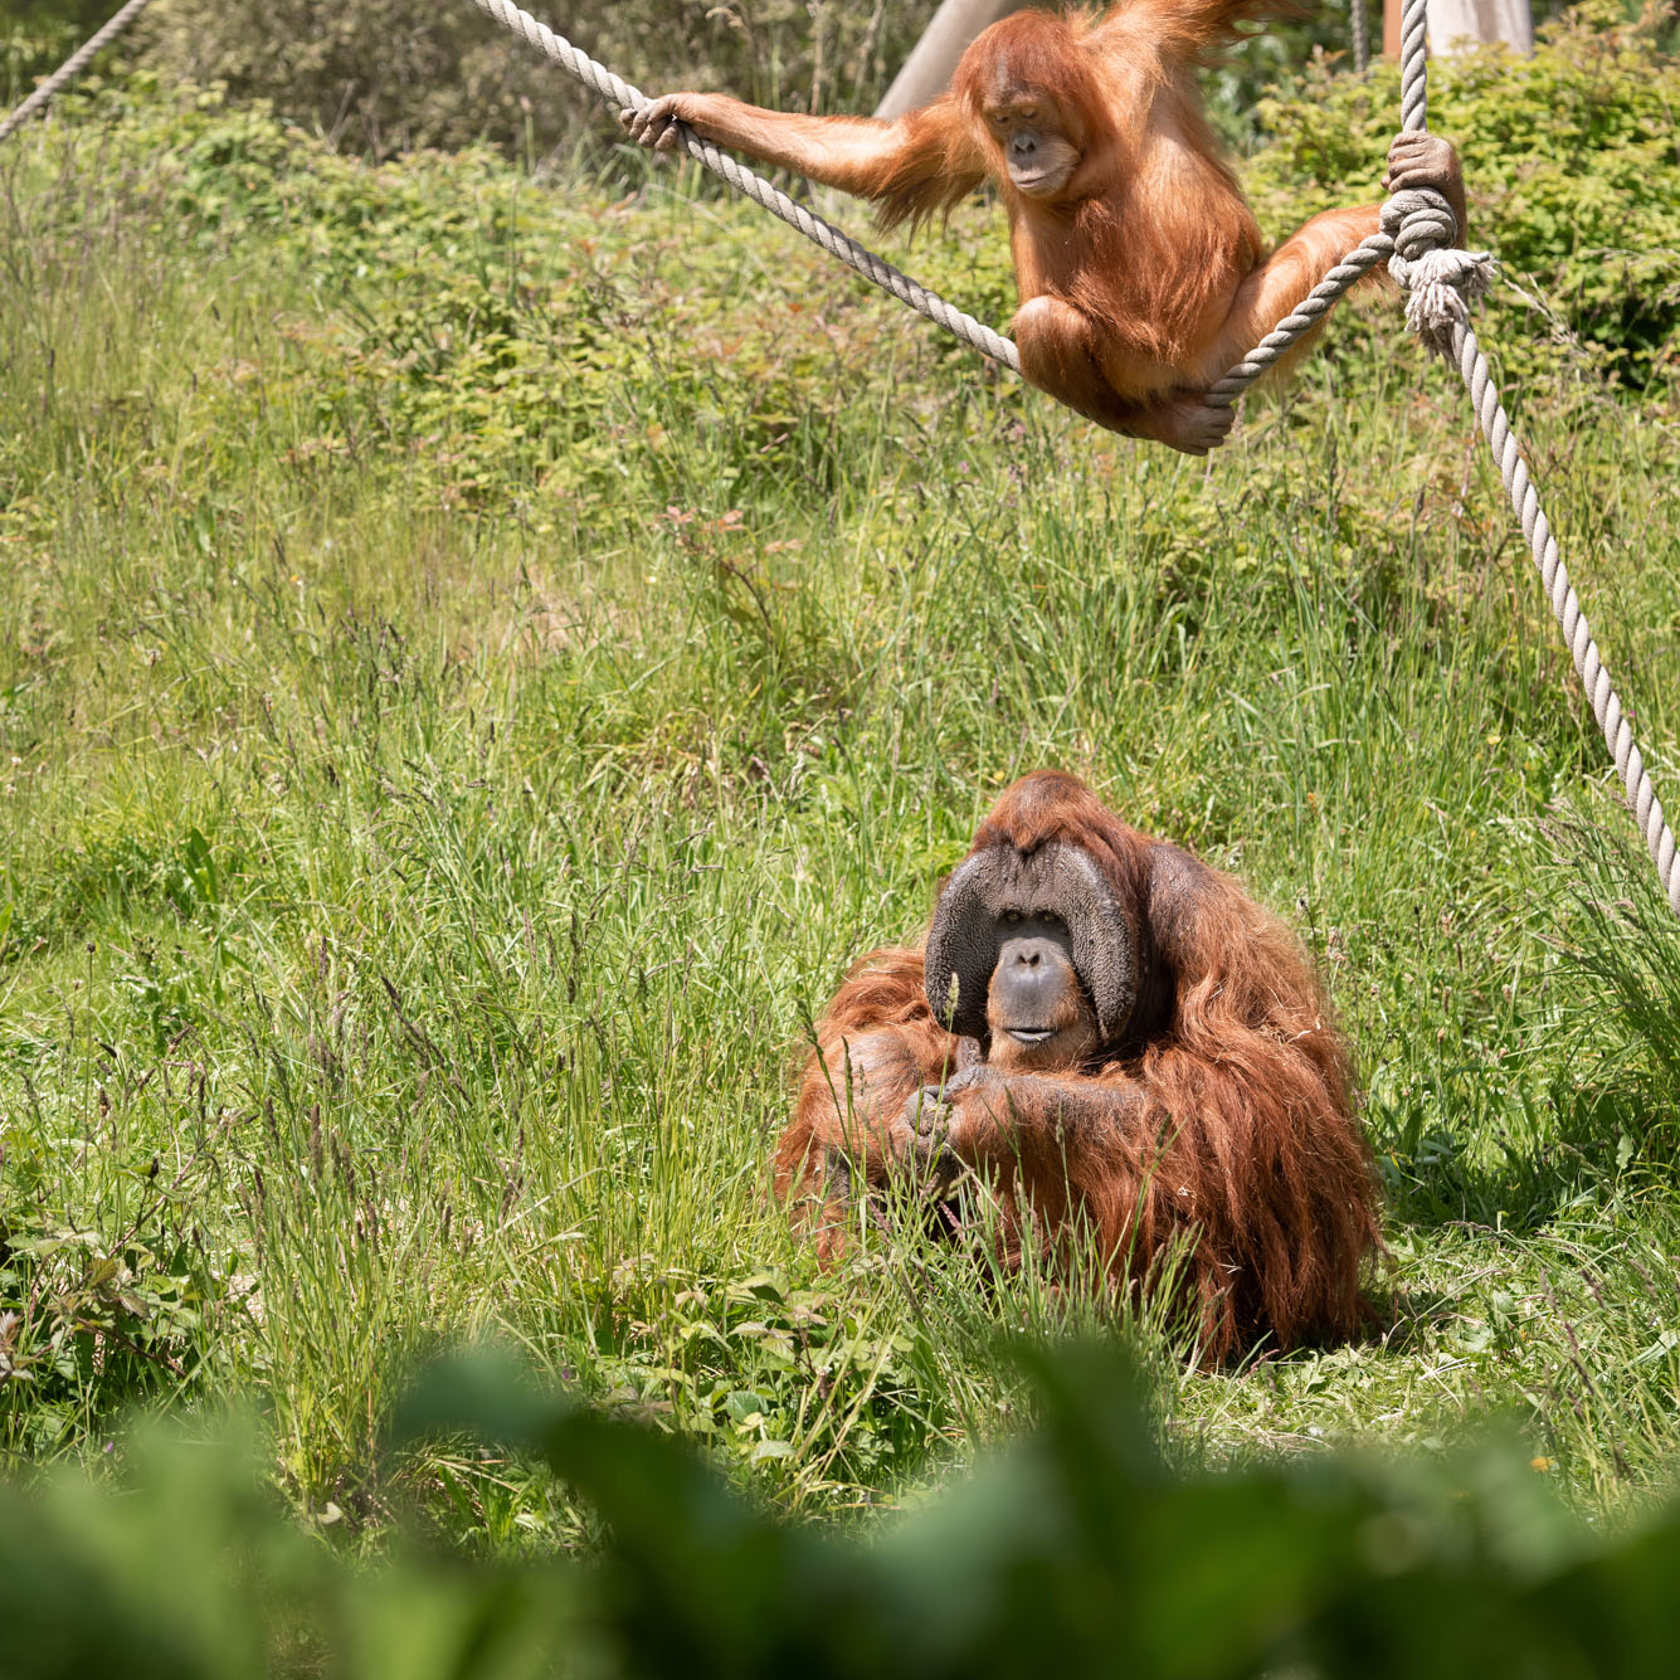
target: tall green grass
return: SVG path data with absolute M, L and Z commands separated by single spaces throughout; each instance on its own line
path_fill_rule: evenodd
M 987 371 L 739 205 L 694 200 L 663 174 L 628 199 L 579 179 L 540 183 L 480 153 L 355 167 L 254 113 L 133 96 L 22 136 L 0 166 L 0 1316 L 0 1440 L 12 1465 L 99 1456 L 134 1403 L 210 1418 L 225 1397 L 258 1398 L 282 1481 L 303 1509 L 358 1528 L 415 1498 L 449 1531 L 495 1546 L 590 1542 L 596 1520 L 543 1472 L 488 1453 L 421 1453 L 390 1483 L 377 1445 L 403 1371 L 439 1343 L 502 1338 L 591 1397 L 702 1441 L 769 1500 L 816 1513 L 897 1501 L 1014 1426 L 1025 1390 L 998 1343 L 1115 1321 L 1158 1371 L 1163 1433 L 1183 1460 L 1218 1464 L 1351 1436 L 1435 1443 L 1510 1411 L 1573 1499 L 1614 1512 L 1669 1476 L 1680 1365 L 1672 1159 L 1679 948 L 1455 379 L 1423 361 L 1382 299 L 1207 464 L 1102 436 Z M 1159 1308 L 1127 1307 L 891 1234 L 824 1274 L 769 1199 L 766 1165 L 810 1020 L 860 951 L 918 935 L 934 889 L 999 787 L 1042 763 L 1081 772 L 1128 818 L 1240 873 L 1316 950 L 1357 1058 L 1390 1213 L 1377 1325 L 1362 1345 L 1198 1374 Z M 1673 648 L 1680 603 L 1672 394 L 1612 402 L 1557 353 L 1523 398 L 1535 474 L 1661 788 L 1675 786 Z M 997 223 L 977 208 L 914 262 L 958 297 L 1002 304 L 1008 265 Z

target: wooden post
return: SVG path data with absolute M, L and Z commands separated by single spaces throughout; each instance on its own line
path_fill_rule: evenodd
M 1009 13 L 1019 9 L 1023 0 L 944 0 L 875 112 L 876 117 L 888 120 L 930 104 L 946 90 L 963 52 L 986 27 Z

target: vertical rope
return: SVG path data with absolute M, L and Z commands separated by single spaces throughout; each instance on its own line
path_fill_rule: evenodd
M 1401 92 L 1401 131 L 1406 133 L 1427 131 L 1427 55 L 1426 50 L 1427 0 L 1405 0 L 1402 13 L 1401 30 L 1402 83 Z
M 1475 333 L 1465 320 L 1452 326 L 1451 350 L 1532 555 L 1561 633 L 1621 780 L 1659 880 L 1676 916 L 1680 916 L 1680 869 L 1676 865 L 1676 844 L 1620 699 L 1608 673 L 1545 514 Z

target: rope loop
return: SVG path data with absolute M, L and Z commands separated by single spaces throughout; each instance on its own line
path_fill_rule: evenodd
M 1430 251 L 1454 244 L 1458 236 L 1456 221 L 1445 197 L 1433 188 L 1408 188 L 1391 193 L 1380 208 L 1380 226 L 1395 242 L 1395 257 L 1390 260 L 1390 270 L 1396 280 L 1404 286 L 1404 267 Z M 1395 270 L 1396 260 L 1401 264 L 1400 272 Z

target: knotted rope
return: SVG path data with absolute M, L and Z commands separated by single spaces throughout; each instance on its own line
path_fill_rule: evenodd
M 1603 662 L 1507 417 L 1488 364 L 1469 321 L 1469 305 L 1485 292 L 1491 279 L 1491 259 L 1452 248 L 1451 214 L 1443 202 L 1401 205 L 1398 194 L 1384 206 L 1384 231 L 1392 228 L 1396 249 L 1389 268 L 1408 295 L 1406 319 L 1427 345 L 1458 367 L 1575 667 L 1625 789 L 1629 803 L 1672 910 L 1680 917 L 1680 880 L 1675 841 L 1620 700 Z M 1424 131 L 1427 111 L 1425 29 L 1427 0 L 1407 0 L 1402 15 L 1402 127 L 1408 131 Z M 1421 193 L 1418 199 L 1439 201 L 1439 194 Z
M 1571 654 L 1672 909 L 1680 917 L 1680 876 L 1675 843 L 1620 701 L 1599 653 L 1469 321 L 1469 305 L 1487 291 L 1493 269 L 1490 256 L 1453 248 L 1459 231 L 1443 195 L 1425 188 L 1392 193 L 1383 206 L 1381 230 L 1352 250 L 1267 337 L 1204 396 L 1213 406 L 1228 406 L 1309 330 L 1357 280 L 1383 259 L 1407 296 L 1407 322 L 1427 346 L 1457 363 Z M 940 298 L 719 150 L 683 128 L 680 141 L 689 156 L 902 302 L 1017 373 L 1020 365 L 1014 344 Z M 615 106 L 640 110 L 649 100 L 509 0 L 473 0 L 480 10 L 521 37 Z M 1402 17 L 1401 131 L 1427 130 L 1426 0 L 1406 0 Z
M 117 38 L 149 4 L 151 0 L 129 0 L 120 10 L 61 66 L 0 122 L 0 144 L 6 140 L 33 116 L 45 108 L 50 101 L 81 73 L 102 48 Z
M 1491 257 L 1448 249 L 1459 235 L 1455 220 L 1444 196 L 1431 189 L 1407 189 L 1391 194 L 1382 207 L 1380 231 L 1360 242 L 1263 341 L 1206 393 L 1206 402 L 1228 407 L 1240 393 L 1271 368 L 1298 339 L 1313 328 L 1352 285 L 1380 261 L 1387 260 L 1391 275 L 1408 296 L 1407 321 L 1433 349 L 1446 353 L 1434 322 L 1446 319 L 1468 290 L 1475 297 L 1484 294 L 1491 279 Z M 1426 7 L 1423 0 L 1408 0 L 1402 16 L 1401 132 L 1426 132 L 1427 100 Z M 1417 287 L 1423 287 L 1425 301 L 1419 302 Z
M 1210 405 L 1228 406 L 1305 334 L 1358 279 L 1383 259 L 1407 296 L 1407 322 L 1429 348 L 1457 363 L 1566 642 L 1672 909 L 1680 917 L 1680 873 L 1676 845 L 1622 705 L 1598 650 L 1469 320 L 1469 305 L 1486 291 L 1492 277 L 1490 256 L 1453 248 L 1458 231 L 1444 198 L 1430 189 L 1393 193 L 1383 206 L 1381 231 L 1360 242 L 1250 354 L 1204 395 Z M 749 169 L 684 128 L 680 144 L 702 165 L 901 302 L 1018 374 L 1016 345 L 916 282 Z M 617 107 L 641 110 L 646 97 L 509 0 L 472 0 L 477 7 Z M 131 1 L 0 123 L 1 143 L 44 107 L 144 10 L 151 0 Z M 1427 127 L 1426 0 L 1406 0 L 1402 17 L 1401 132 L 1424 132 Z

